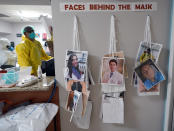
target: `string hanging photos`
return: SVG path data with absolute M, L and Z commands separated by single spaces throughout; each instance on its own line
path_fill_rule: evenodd
M 123 97 L 119 94 L 124 94 L 125 88 L 125 63 L 124 52 L 122 51 L 117 51 L 117 44 L 115 29 L 115 20 L 114 16 L 111 16 L 110 35 L 109 51 L 102 59 L 101 79 L 102 95 L 102 102 L 101 111 L 103 123 L 116 123 L 123 124 L 124 122 L 124 102 Z
M 91 102 L 90 105 L 86 105 L 90 102 L 88 102 L 88 97 L 90 93 L 89 87 L 88 76 L 88 51 L 81 51 L 80 48 L 80 44 L 78 26 L 78 21 L 76 16 L 74 16 L 74 20 L 73 37 L 73 49 L 67 49 L 66 51 L 65 62 L 64 75 L 66 90 L 68 91 L 68 95 L 67 102 L 65 108 L 67 111 L 71 112 L 71 116 L 70 121 L 72 120 L 79 128 L 84 128 L 84 129 L 88 127 L 89 129 L 89 121 L 87 125 L 79 121 L 81 120 L 85 121 L 85 119 L 90 119 L 90 115 L 88 117 L 88 113 L 89 114 L 91 114 L 92 104 Z M 92 79 L 92 75 L 90 73 L 90 79 Z
M 144 41 L 141 41 L 140 44 L 137 55 L 135 63 L 136 69 L 137 72 L 139 68 L 139 71 L 141 71 L 140 68 L 137 67 L 144 64 L 142 63 L 144 63 L 150 59 L 153 62 L 150 62 L 153 69 L 153 72 L 156 72 L 160 70 L 156 65 L 158 61 L 160 53 L 162 48 L 162 44 L 155 43 L 151 42 L 151 37 L 150 20 L 150 16 L 147 16 L 146 24 L 145 26 L 144 37 Z M 144 80 L 146 78 L 142 79 L 141 78 L 143 74 L 142 72 L 141 76 L 136 72 L 136 75 L 135 72 L 133 77 L 134 81 L 134 86 L 137 87 L 137 91 L 139 96 L 157 95 L 161 94 L 160 93 L 160 83 L 154 85 L 153 88 L 147 89 L 145 85 Z M 148 72 L 151 74 L 152 75 L 153 73 Z M 164 77 L 165 76 L 161 75 L 162 76 Z M 154 68 L 157 67 L 156 69 Z M 160 73 L 162 74 L 162 72 Z M 153 66 L 154 65 L 156 66 Z

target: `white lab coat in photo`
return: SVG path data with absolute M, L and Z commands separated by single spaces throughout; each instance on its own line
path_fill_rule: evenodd
M 103 83 L 114 84 L 118 85 L 122 85 L 123 83 L 123 75 L 116 71 L 112 73 L 114 74 L 110 77 L 111 72 L 106 72 L 103 77 L 102 82 Z

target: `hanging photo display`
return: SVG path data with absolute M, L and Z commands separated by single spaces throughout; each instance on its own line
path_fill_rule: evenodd
M 70 92 L 68 97 L 66 109 L 69 111 L 73 112 L 75 111 L 74 104 L 72 104 L 74 100 L 74 95 L 76 99 L 78 95 L 75 95 L 75 92 L 78 94 L 77 92 L 82 93 L 82 101 L 83 106 L 82 113 L 80 114 L 84 115 L 89 94 L 89 89 L 87 85 L 86 79 L 87 75 L 87 68 L 88 52 L 86 51 L 78 51 L 68 50 L 66 51 L 65 66 L 65 70 L 64 74 L 65 76 L 66 90 Z M 78 102 L 78 99 L 77 98 L 76 101 L 74 102 Z M 71 109 L 70 107 L 69 105 L 71 105 Z
M 151 43 L 151 49 L 149 46 L 147 42 L 142 41 L 140 44 L 136 60 L 136 65 L 139 65 L 149 59 L 152 59 L 153 62 L 157 63 L 158 61 L 159 56 L 162 48 L 162 44 L 155 43 Z M 149 90 L 146 89 L 142 81 L 138 77 L 134 71 L 133 77 L 134 87 L 138 88 L 137 89 L 138 94 L 139 96 L 152 95 L 159 95 L 160 93 L 160 84 L 157 84 L 156 86 Z
M 148 14 L 146 21 L 145 29 L 144 34 L 144 41 L 141 41 L 140 44 L 135 62 L 135 66 L 136 68 L 134 74 L 133 72 L 132 81 L 133 85 L 137 88 L 137 92 L 139 96 L 158 95 L 160 94 L 160 82 L 164 80 L 165 78 L 161 71 L 159 69 L 156 65 L 158 61 L 163 45 L 161 44 L 151 42 L 151 36 L 150 21 L 150 17 Z M 149 68 L 148 71 L 144 71 L 148 68 Z
M 146 90 L 149 90 L 162 81 L 166 79 L 165 78 L 161 71 L 159 69 L 151 59 L 149 59 L 147 60 L 137 67 L 136 66 L 135 71 L 140 79 L 143 83 L 145 87 Z
M 151 49 L 149 46 L 147 42 L 143 41 L 140 44 L 137 55 L 136 60 L 136 65 L 139 65 L 143 62 L 151 58 L 156 64 L 158 61 L 159 56 L 162 48 L 162 44 L 155 43 L 151 43 Z M 135 72 L 133 74 L 133 81 L 134 87 L 136 87 L 143 88 L 139 86 L 142 86 L 137 84 L 141 83 L 139 81 L 138 83 L 138 78 Z
M 102 93 L 103 91 L 102 98 L 102 102 L 101 109 L 102 119 L 103 123 L 116 123 L 123 124 L 124 122 L 124 102 L 123 98 L 125 89 L 125 77 L 129 77 L 128 76 L 125 64 L 124 52 L 122 51 L 117 52 L 117 47 L 116 45 L 118 44 L 116 39 L 115 28 L 115 18 L 112 14 L 111 18 L 110 33 L 110 37 L 109 50 L 108 54 L 104 55 L 101 62 L 102 63 L 101 74 L 101 79 Z
M 72 120 L 74 124 L 79 128 L 85 129 L 89 128 L 89 123 L 92 106 L 92 102 L 88 102 L 88 97 L 90 92 L 89 85 L 91 84 L 95 84 L 93 80 L 92 75 L 89 68 L 88 67 L 88 51 L 81 51 L 80 48 L 80 44 L 78 26 L 78 21 L 76 16 L 74 16 L 74 23 L 73 34 L 72 49 L 66 50 L 65 63 L 65 68 L 63 69 L 64 73 L 65 87 L 68 93 L 67 100 L 65 107 L 67 111 L 71 112 L 70 123 Z M 88 122 L 86 122 L 86 119 L 88 119 Z
M 103 56 L 102 63 L 102 83 L 105 84 L 116 85 L 120 86 L 123 85 L 124 79 L 123 80 L 124 74 L 124 59 L 122 58 L 105 57 L 104 57 Z

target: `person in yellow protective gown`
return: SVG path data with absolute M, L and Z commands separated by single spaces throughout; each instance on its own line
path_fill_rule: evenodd
M 151 60 L 155 61 L 154 57 L 151 52 L 151 49 L 149 47 L 148 49 L 144 51 L 144 52 L 140 57 L 140 63 L 144 62 L 149 59 L 153 59 Z
M 21 67 L 28 66 L 32 66 L 31 76 L 32 75 L 38 76 L 37 75 L 38 66 L 41 65 L 41 61 L 43 60 L 47 60 L 52 59 L 52 57 L 47 55 L 43 49 L 40 42 L 36 40 L 35 41 L 35 36 L 34 29 L 32 27 L 28 26 L 24 28 L 23 32 L 25 36 L 25 37 L 21 38 L 23 39 L 22 43 L 18 44 L 16 47 L 16 51 L 17 55 L 18 63 Z

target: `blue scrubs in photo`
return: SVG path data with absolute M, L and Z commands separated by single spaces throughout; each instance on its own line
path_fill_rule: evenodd
M 151 88 L 161 81 L 165 79 L 164 78 L 162 74 L 158 71 L 159 72 L 155 72 L 155 81 L 153 82 L 148 79 L 145 80 L 144 84 L 147 90 L 151 89 Z

